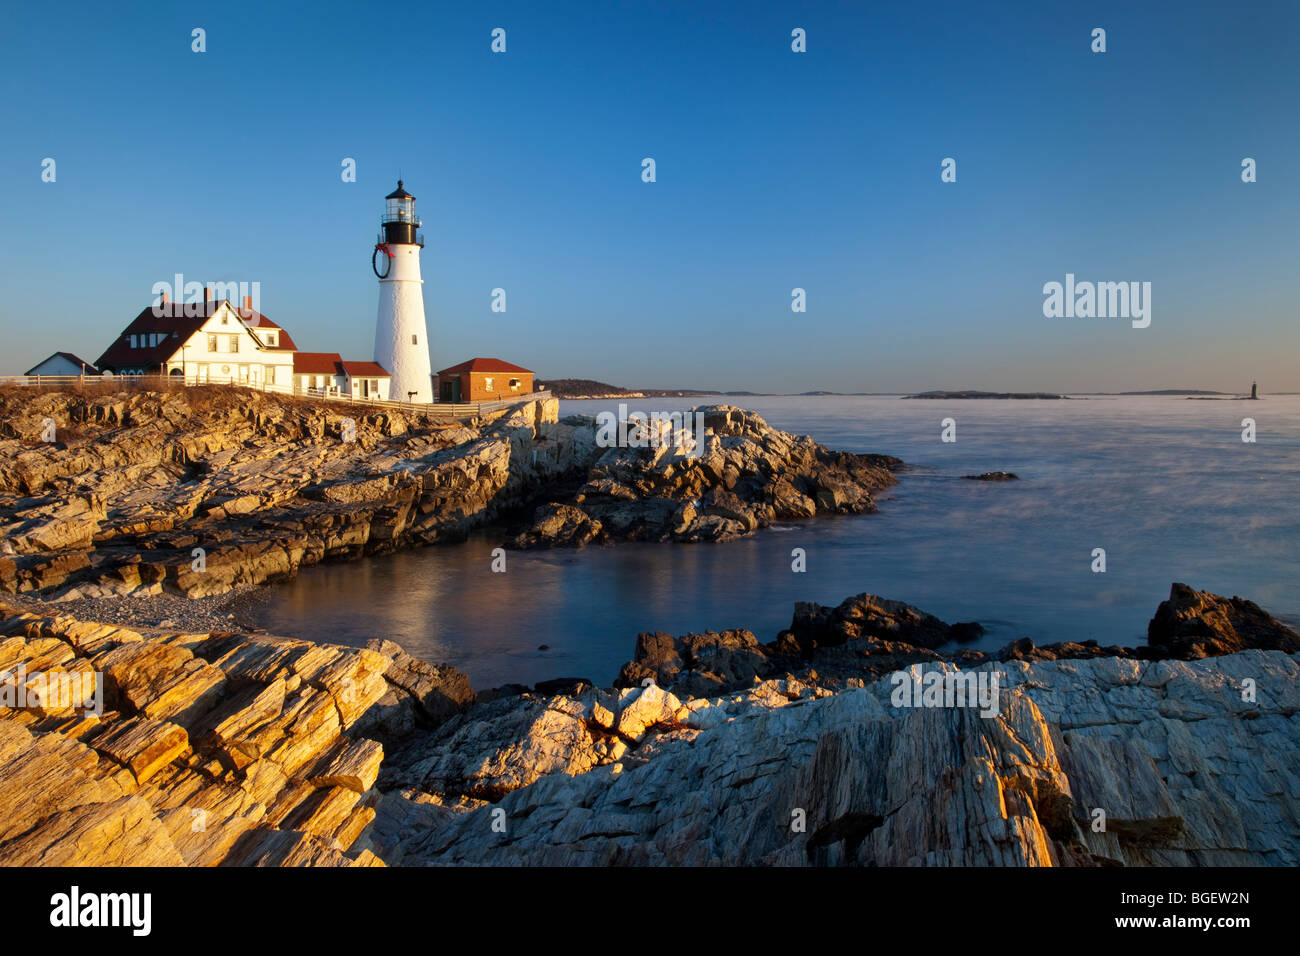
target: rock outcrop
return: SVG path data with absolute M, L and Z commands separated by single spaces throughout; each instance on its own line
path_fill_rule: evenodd
M 1261 650 L 1284 626 L 1252 605 L 1248 646 L 1212 659 L 1152 659 L 1137 649 L 1066 643 L 1040 648 L 1018 641 L 995 657 L 962 650 L 945 660 L 929 646 L 945 634 L 957 641 L 973 624 L 948 626 L 906 605 L 860 594 L 834 609 L 802 604 L 791 629 L 764 646 L 748 630 L 686 635 L 640 634 L 620 692 L 537 693 L 472 707 L 429 736 L 409 739 L 386 764 L 368 846 L 388 860 L 405 864 L 914 865 L 1295 865 L 1300 862 L 1300 775 L 1300 658 L 1277 649 Z M 901 674 L 998 683 L 990 712 L 941 698 L 934 707 L 896 698 Z M 1232 602 L 1202 594 L 1194 605 L 1214 623 Z M 1188 605 L 1183 625 L 1194 628 L 1197 611 Z
M 872 494 L 895 483 L 901 460 L 889 456 L 836 453 L 808 438 L 773 429 L 760 416 L 730 405 L 700 407 L 706 436 L 698 457 L 666 440 L 655 447 L 612 447 L 601 450 L 585 481 L 563 497 L 550 499 L 538 505 L 531 525 L 512 539 L 516 548 L 578 546 L 593 542 L 626 541 L 724 541 L 738 538 L 779 521 L 800 520 L 820 514 L 860 514 L 877 510 Z M 596 428 L 594 419 L 575 416 L 563 420 L 577 428 Z
M 165 591 L 196 597 L 223 593 L 237 586 L 283 580 L 305 565 L 460 538 L 520 501 L 524 492 L 590 460 L 592 439 L 556 425 L 558 403 L 553 399 L 523 403 L 471 422 L 448 421 L 430 413 L 399 412 L 338 403 L 316 404 L 275 395 L 215 386 L 88 398 L 65 394 L 0 391 L 4 439 L 0 439 L 0 591 L 36 591 L 70 599 Z M 43 444 L 37 437 L 46 418 L 66 440 Z
M 1169 599 L 1161 603 L 1148 626 L 1148 644 L 1178 658 L 1192 659 L 1229 653 L 1251 648 L 1280 650 L 1289 653 L 1300 653 L 1300 634 L 1275 619 L 1253 602 L 1236 596 L 1226 598 L 1176 582 L 1172 586 Z
M 1013 866 L 1300 865 L 1300 653 L 1256 647 L 1289 638 L 1290 631 L 1255 605 L 1176 586 L 1155 621 L 1175 620 L 1177 633 L 1220 635 L 1188 646 L 1189 659 L 1145 659 L 1080 644 L 1090 655 L 1038 659 L 1044 649 L 1014 645 L 995 660 L 959 651 L 948 659 L 931 647 L 948 625 L 906 605 L 860 594 L 835 608 L 801 605 L 792 628 L 766 646 L 746 631 L 637 638 L 638 684 L 606 691 L 572 678 L 478 698 L 455 669 L 419 661 L 380 638 L 363 650 L 236 633 L 147 633 L 0 607 L 0 865 L 981 865 Z M 84 675 L 99 675 L 103 708 L 90 714 L 47 691 Z M 766 677 L 763 669 L 782 659 L 799 670 Z M 1220 654 L 1229 624 L 1243 648 Z
M 873 492 L 895 482 L 896 458 L 832 453 L 809 439 L 773 430 L 758 416 L 727 406 L 704 409 L 708 445 L 699 459 L 670 448 L 601 448 L 593 419 L 574 416 L 559 423 L 557 400 L 529 401 L 469 422 L 443 420 L 435 413 L 399 412 L 338 403 L 320 405 L 270 394 L 216 386 L 91 397 L 0 388 L 0 591 L 33 592 L 60 600 L 101 599 L 131 594 L 209 596 L 291 577 L 306 565 L 462 539 L 474 528 L 514 522 L 521 510 L 528 515 L 524 529 L 503 526 L 502 539 L 518 547 L 573 547 L 619 540 L 725 541 L 776 521 L 874 510 Z M 54 422 L 57 442 L 40 441 L 46 422 Z
M 384 679 L 389 669 L 405 670 L 390 654 L 292 640 L 227 634 L 142 634 L 133 630 L 23 612 L 0 605 L 0 661 L 6 704 L 0 714 L 0 865 L 376 865 L 382 861 L 351 846 L 373 818 L 383 746 L 358 734 L 359 720 L 401 685 Z M 98 708 L 88 694 L 49 696 L 38 702 L 16 694 L 80 673 L 100 677 Z
M 389 784 L 365 843 L 388 861 L 406 864 L 914 865 L 1073 866 L 1148 865 L 1297 865 L 1300 861 L 1295 755 L 1300 747 L 1300 663 L 1279 651 L 1248 651 L 1208 660 L 1147 662 L 1121 658 L 984 665 L 974 673 L 997 676 L 1001 686 L 994 715 L 966 707 L 898 707 L 890 678 L 834 693 L 794 680 L 769 680 L 734 695 L 685 702 L 653 686 L 602 699 L 601 694 L 526 700 L 523 707 L 470 709 L 410 753 L 394 755 Z M 954 664 L 917 664 L 918 673 L 957 674 Z
M 637 635 L 633 659 L 624 665 L 616 682 L 620 686 L 637 686 L 647 679 L 687 696 L 707 696 L 750 686 L 754 680 L 784 675 L 815 673 L 814 682 L 827 687 L 843 687 L 845 681 L 877 677 L 920 662 L 941 660 L 936 649 L 950 642 L 967 640 L 983 630 L 975 621 L 950 625 L 912 606 L 865 593 L 848 598 L 834 608 L 803 601 L 796 604 L 791 626 L 770 642 L 762 643 L 748 630 L 688 634 L 678 638 L 660 632 Z M 965 663 L 982 663 L 987 655 L 970 651 L 961 658 Z

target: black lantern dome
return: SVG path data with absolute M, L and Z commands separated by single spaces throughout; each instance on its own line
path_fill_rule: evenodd
M 382 230 L 382 242 L 390 244 L 400 244 L 423 245 L 422 238 L 416 231 L 422 223 L 415 217 L 414 206 L 415 197 L 407 192 L 403 187 L 403 182 L 399 179 L 396 190 L 386 197 L 386 211 L 381 224 Z

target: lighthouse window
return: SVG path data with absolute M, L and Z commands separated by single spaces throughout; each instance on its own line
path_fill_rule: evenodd
M 411 338 L 412 342 L 412 345 L 417 345 L 418 343 L 417 335 L 413 334 Z

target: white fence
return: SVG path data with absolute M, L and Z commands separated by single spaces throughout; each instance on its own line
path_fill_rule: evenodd
M 480 416 L 524 402 L 551 398 L 551 393 L 543 391 L 517 395 L 492 401 L 464 403 L 437 403 L 429 404 L 371 398 L 340 391 L 334 388 L 304 388 L 255 382 L 213 379 L 200 381 L 194 376 L 169 375 L 80 376 L 33 375 L 29 376 L 0 376 L 0 386 L 10 385 L 56 389 L 71 386 L 100 386 L 106 389 L 119 388 L 156 388 L 180 386 L 230 386 L 289 396 L 397 409 L 414 412 L 460 418 Z

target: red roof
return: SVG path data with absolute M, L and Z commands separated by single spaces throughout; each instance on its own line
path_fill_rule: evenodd
M 374 362 L 342 361 L 341 364 L 346 374 L 350 377 L 392 377 L 380 364 Z
M 157 366 L 167 360 L 227 301 L 208 300 L 203 303 L 193 303 L 199 310 L 199 315 L 185 316 L 185 304 L 171 303 L 161 309 L 162 315 L 154 315 L 154 306 L 147 307 L 129 324 L 95 364 L 100 370 Z M 261 314 L 253 311 L 247 320 L 240 317 L 233 303 L 231 309 L 239 320 L 248 327 L 273 328 L 280 332 L 276 351 L 295 350 L 295 345 L 287 332 Z M 146 348 L 131 348 L 127 336 L 147 333 L 164 333 L 167 337 L 157 345 Z
M 293 357 L 293 368 L 295 374 L 318 374 L 333 375 L 338 374 L 343 363 L 338 353 L 307 352 L 296 352 Z
M 251 328 L 278 330 L 279 334 L 277 346 L 268 348 L 281 351 L 296 350 L 296 345 L 287 331 L 262 314 L 250 309 L 251 316 L 247 318 L 240 316 L 245 325 Z M 239 310 L 232 304 L 232 308 L 239 314 Z
M 468 372 L 519 372 L 533 374 L 531 370 L 494 358 L 483 358 L 479 357 L 442 370 L 436 373 L 440 376 L 447 375 L 456 375 Z

